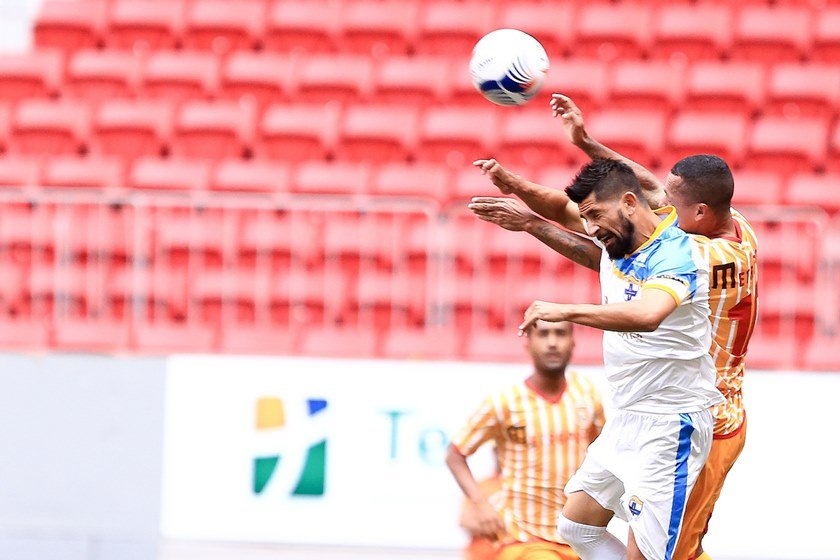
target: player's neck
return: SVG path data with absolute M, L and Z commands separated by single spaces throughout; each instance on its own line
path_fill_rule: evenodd
M 558 373 L 549 373 L 537 371 L 528 379 L 529 384 L 535 391 L 549 400 L 554 399 L 563 393 L 566 386 L 565 371 Z
M 735 222 L 730 213 L 727 213 L 726 215 L 717 220 L 710 233 L 708 236 L 710 239 L 721 238 L 735 238 L 739 237 Z
M 640 247 L 650 239 L 657 227 L 661 222 L 663 218 L 651 211 L 640 213 L 639 218 L 635 224 L 635 230 L 633 236 L 633 248 L 631 253 L 635 252 Z

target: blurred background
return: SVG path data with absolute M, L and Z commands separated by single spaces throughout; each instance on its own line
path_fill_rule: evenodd
M 839 468 L 830 398 L 839 389 L 840 334 L 840 2 L 832 0 L 565 1 L 349 0 L 0 0 L 0 413 L 4 456 L 0 470 L 0 558 L 26 559 L 455 557 L 464 540 L 457 527 L 458 491 L 441 464 L 447 437 L 494 382 L 526 375 L 528 363 L 514 330 L 532 299 L 598 302 L 598 277 L 557 257 L 524 233 L 509 233 L 470 217 L 464 204 L 471 196 L 498 192 L 470 163 L 489 155 L 526 177 L 561 189 L 584 159 L 570 147 L 548 108 L 549 94 L 562 90 L 582 107 L 592 136 L 664 175 L 684 155 L 707 152 L 724 156 L 736 174 L 735 206 L 751 220 L 760 238 L 761 314 L 749 353 L 752 439 L 722 501 L 717 558 L 838 558 L 836 512 L 816 510 L 808 525 L 775 531 L 773 521 L 832 502 L 798 478 Z M 485 33 L 504 26 L 528 31 L 544 44 L 552 65 L 540 95 L 521 108 L 495 107 L 475 92 L 466 67 L 473 44 Z M 297 496 L 295 475 L 308 465 L 307 448 L 329 441 L 323 494 Z M 599 332 L 579 328 L 574 361 L 597 378 L 601 352 Z M 263 493 L 256 490 L 257 453 L 271 456 L 282 448 Z M 285 423 L 255 427 L 254 416 L 279 401 Z M 793 538 L 822 534 L 806 547 Z

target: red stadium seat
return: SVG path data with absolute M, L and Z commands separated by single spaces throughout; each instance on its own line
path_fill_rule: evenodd
M 46 0 L 41 5 L 40 10 L 36 18 L 34 29 L 34 37 L 35 45 L 39 48 L 57 48 L 69 53 L 77 49 L 97 47 L 102 30 L 105 3 L 100 0 L 84 0 L 77 2 L 69 2 L 62 0 Z
M 796 362 L 797 354 L 796 341 L 792 336 L 767 334 L 756 331 L 750 340 L 748 353 L 745 361 L 746 367 L 751 370 L 762 369 L 780 369 L 793 368 Z
M 416 155 L 419 160 L 443 163 L 452 166 L 464 165 L 485 154 L 490 155 L 494 148 L 495 136 L 487 132 L 498 130 L 499 122 L 498 114 L 487 109 L 443 107 L 429 109 L 421 121 L 418 151 Z
M 102 102 L 93 120 L 92 152 L 120 156 L 129 160 L 135 159 L 141 156 L 159 156 L 168 144 L 171 133 L 173 113 L 172 106 L 166 102 L 123 100 Z
M 736 62 L 723 63 L 711 62 L 698 62 L 689 67 L 684 105 L 687 109 L 718 112 L 740 112 L 748 115 L 763 107 L 764 93 L 764 70 L 758 63 Z
M 762 117 L 756 121 L 749 136 L 748 161 L 749 165 L 758 169 L 772 169 L 786 174 L 796 171 L 812 171 L 824 161 L 827 151 L 828 130 L 825 122 L 819 119 L 787 119 L 783 117 Z
M 224 54 L 234 50 L 254 48 L 259 42 L 263 34 L 266 11 L 265 4 L 262 0 L 238 0 L 234 10 L 227 0 L 193 0 L 187 7 L 185 20 L 183 44 L 187 48 L 213 51 L 218 54 Z
M 20 102 L 14 115 L 12 124 L 13 148 L 22 153 L 53 155 L 81 153 L 88 138 L 90 122 L 90 112 L 86 105 L 75 102 L 65 101 L 56 102 L 50 101 L 29 100 Z
M 213 159 L 242 156 L 251 149 L 254 137 L 255 113 L 253 106 L 245 105 L 230 101 L 217 101 L 211 102 L 198 100 L 186 102 L 181 108 L 175 119 L 173 134 L 172 153 L 179 157 Z
M 221 161 L 214 171 L 210 188 L 217 191 L 269 193 L 288 192 L 291 184 L 291 175 L 289 165 L 262 160 L 253 160 L 247 161 L 233 158 Z
M 428 327 L 424 329 L 416 328 L 404 328 L 390 329 L 386 331 L 382 352 L 383 357 L 394 359 L 409 360 L 438 359 L 454 359 L 463 344 L 463 333 L 454 329 L 444 329 Z
M 541 168 L 538 173 L 534 175 L 536 182 L 542 185 L 557 189 L 563 189 L 571 183 L 581 167 L 579 166 L 570 166 L 553 166 Z
M 812 116 L 827 119 L 833 116 L 840 102 L 840 69 L 836 65 L 787 63 L 774 65 L 770 74 L 766 106 L 769 112 L 793 117 L 802 116 Z
M 415 145 L 418 122 L 418 111 L 407 107 L 372 105 L 360 105 L 347 108 L 343 117 L 336 149 L 336 157 L 347 160 L 381 162 L 406 160 Z
M 797 173 L 790 177 L 786 190 L 786 203 L 795 205 L 817 206 L 831 212 L 840 211 L 840 174 L 825 174 Z
M 734 173 L 735 186 L 732 203 L 735 207 L 756 205 L 755 206 L 780 204 L 782 200 L 782 177 L 778 174 L 768 171 L 754 171 L 747 169 L 743 169 Z
M 216 57 L 209 53 L 182 51 L 173 52 L 167 51 L 161 51 L 151 54 L 147 60 L 143 71 L 144 77 L 144 92 L 148 97 L 161 98 L 178 102 L 191 98 L 209 97 L 215 92 L 218 86 L 219 63 Z
M 296 161 L 325 158 L 333 150 L 336 140 L 338 121 L 338 111 L 334 105 L 296 105 L 272 105 L 265 112 L 260 124 L 256 152 L 259 157 L 281 160 Z
M 571 39 L 574 35 L 573 28 L 574 19 L 573 4 L 547 3 L 540 3 L 518 1 L 507 3 L 501 3 L 497 27 L 521 30 L 537 38 L 546 50 L 550 61 L 559 58 L 571 44 Z
M 371 60 L 365 57 L 349 55 L 315 55 L 302 60 L 296 70 L 297 80 L 295 93 L 299 99 L 304 99 L 309 103 L 325 103 L 331 101 L 351 102 L 365 100 L 369 97 L 373 80 L 373 65 Z
M 662 6 L 655 14 L 653 24 L 653 42 L 650 55 L 659 59 L 669 59 L 673 57 L 694 61 L 703 59 L 718 58 L 726 51 L 731 41 L 733 15 L 729 6 L 712 4 L 692 5 L 675 4 Z
M 586 113 L 599 107 L 605 103 L 608 90 L 608 79 L 607 64 L 596 59 L 578 58 L 572 58 L 555 65 L 557 69 L 550 69 L 543 84 L 542 89 L 548 95 L 559 92 L 572 98 L 579 107 Z
M 521 166 L 539 166 L 559 163 L 570 159 L 572 148 L 559 121 L 553 120 L 550 111 L 543 107 L 512 112 L 504 117 L 499 134 L 499 159 L 504 165 Z
M 731 54 L 733 58 L 751 60 L 768 63 L 776 63 L 782 61 L 796 61 L 807 54 L 810 45 L 811 19 L 810 11 L 807 7 L 771 6 L 745 6 L 740 9 L 736 17 Z
M 181 0 L 170 0 L 163 2 L 155 0 L 114 0 L 111 8 L 106 43 L 109 48 L 151 50 L 174 48 L 178 45 L 183 26 L 184 4 Z
M 421 197 L 433 199 L 442 203 L 448 200 L 450 187 L 449 183 L 450 175 L 446 169 L 432 164 L 419 164 L 387 163 L 377 169 L 372 182 L 372 192 L 379 195 L 396 196 Z
M 224 98 L 242 100 L 253 99 L 261 108 L 280 101 L 288 94 L 290 78 L 293 74 L 293 63 L 287 56 L 273 53 L 237 51 L 229 56 L 222 69 L 220 88 L 220 95 Z
M 310 52 L 329 52 L 334 48 L 339 18 L 338 6 L 333 2 L 321 0 L 311 1 L 303 0 L 275 1 L 270 7 L 266 26 L 265 45 L 267 50 L 284 52 L 302 50 Z
M 205 161 L 199 161 L 175 159 L 162 159 L 150 157 L 142 157 L 135 162 L 130 171 L 129 178 L 130 186 L 138 189 L 184 191 L 201 191 L 206 190 L 209 183 L 210 173 L 210 164 Z
M 237 354 L 273 354 L 286 355 L 295 353 L 298 348 L 299 333 L 297 329 L 290 329 L 286 327 L 262 326 L 245 326 L 238 324 L 223 324 L 221 349 L 225 352 Z
M 671 124 L 667 136 L 667 153 L 665 161 L 671 164 L 684 157 L 700 153 L 713 153 L 725 159 L 730 166 L 740 165 L 744 155 L 748 121 L 746 117 L 739 113 L 713 113 L 685 112 L 677 115 Z
M 369 168 L 367 164 L 339 162 L 335 163 L 311 161 L 302 163 L 299 167 L 293 181 L 293 192 L 313 194 L 343 194 L 347 195 L 364 193 L 368 191 L 369 177 Z
M 819 17 L 816 18 L 813 39 L 813 45 L 810 51 L 811 59 L 827 62 L 840 63 L 840 6 L 832 6 L 820 10 Z
M 9 140 L 11 128 L 12 113 L 10 105 L 4 103 L 0 103 L 0 152 L 3 152 L 9 149 Z
M 803 366 L 809 369 L 834 372 L 840 371 L 840 354 L 834 350 L 840 345 L 840 335 L 820 334 L 813 337 L 808 343 L 804 356 Z
M 479 94 L 472 80 L 469 68 L 469 58 L 456 57 L 451 60 L 448 71 L 448 78 L 444 85 L 446 89 L 445 95 L 449 105 L 470 106 L 487 107 L 487 100 Z
M 27 98 L 50 97 L 58 92 L 61 84 L 62 76 L 62 54 L 58 51 L 46 50 L 23 54 L 8 54 L 0 56 L 0 100 L 16 101 Z
M 41 318 L 14 318 L 0 315 L 0 346 L 17 351 L 24 349 L 42 350 L 48 347 L 49 338 L 49 325 Z
M 577 20 L 577 36 L 572 48 L 572 54 L 576 56 L 585 56 L 608 60 L 619 58 L 638 58 L 648 50 L 651 18 L 650 8 L 633 3 L 617 4 L 595 3 L 582 5 Z
M 635 109 L 665 111 L 678 106 L 682 98 L 684 78 L 684 71 L 682 66 L 661 62 L 622 61 L 617 63 L 612 73 L 610 87 L 610 98 L 609 107 L 614 108 L 631 108 Z
M 616 110 L 606 110 L 596 113 L 588 118 L 587 128 L 592 136 L 618 152 L 644 165 L 649 166 L 657 160 L 664 145 L 666 114 L 658 111 Z
M 66 317 L 55 321 L 54 326 L 53 343 L 54 347 L 64 350 L 71 350 L 91 352 L 111 352 L 126 351 L 129 347 L 130 336 L 129 323 L 121 320 L 95 318 L 97 319 L 76 318 Z
M 133 345 L 135 349 L 147 353 L 168 353 L 188 351 L 196 352 L 216 350 L 217 345 L 217 333 L 215 327 L 196 323 L 186 323 L 158 321 L 154 323 L 141 322 L 135 325 L 133 335 Z
M 112 50 L 80 50 L 73 55 L 68 64 L 66 82 L 63 90 L 63 94 L 95 102 L 100 102 L 115 98 L 132 96 L 137 88 L 139 73 L 139 58 L 129 52 Z
M 19 187 L 26 186 L 36 186 L 40 184 L 41 167 L 37 159 L 23 158 L 16 156 L 8 156 L 0 158 L 0 186 L 6 187 L 7 186 Z
M 503 330 L 491 330 L 473 331 L 468 335 L 464 358 L 475 361 L 498 362 L 520 362 L 525 363 L 530 358 L 526 349 L 526 339 L 518 337 L 512 328 Z
M 410 46 L 414 41 L 414 29 L 419 11 L 418 1 L 410 0 L 389 0 L 385 1 L 356 0 L 345 4 L 340 20 L 341 34 L 339 42 L 341 50 L 361 54 L 381 55 L 387 53 L 391 56 L 408 52 Z
M 490 3 L 472 0 L 464 2 L 437 1 L 424 4 L 419 17 L 415 47 L 416 52 L 424 54 L 451 55 L 455 53 L 469 53 L 480 38 L 492 29 L 494 6 Z
M 112 189 L 123 187 L 123 165 L 117 158 L 61 156 L 52 158 L 46 161 L 43 180 L 45 186 L 56 187 L 85 188 Z
M 466 165 L 454 169 L 450 194 L 452 200 L 460 203 L 468 201 L 472 198 L 478 196 L 501 196 L 499 190 L 494 186 L 486 175 L 482 175 L 478 169 L 470 165 Z M 525 177 L 531 176 L 529 168 L 516 167 L 511 170 Z
M 377 354 L 378 336 L 374 330 L 361 330 L 357 328 L 309 327 L 303 333 L 300 349 L 304 355 L 329 357 L 354 357 L 359 358 L 364 357 L 368 358 L 373 357 Z
M 840 120 L 834 126 L 829 139 L 829 152 L 827 162 L 827 167 L 833 171 L 840 171 Z
M 449 92 L 449 77 L 453 75 L 449 61 L 443 57 L 419 56 L 406 57 L 402 56 L 392 56 L 382 61 L 375 71 L 375 86 L 374 99 L 378 102 L 395 103 L 403 106 L 407 105 L 426 106 L 444 98 Z

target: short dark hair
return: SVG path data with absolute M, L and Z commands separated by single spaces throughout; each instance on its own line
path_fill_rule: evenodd
M 602 200 L 615 198 L 628 191 L 632 192 L 642 201 L 646 203 L 640 183 L 633 171 L 628 165 L 618 160 L 606 159 L 595 159 L 582 167 L 570 185 L 566 187 L 565 192 L 574 203 L 580 203 L 593 192 L 596 200 Z
M 724 212 L 729 210 L 734 190 L 734 181 L 732 173 L 726 162 L 718 156 L 707 154 L 699 154 L 686 157 L 678 161 L 669 172 L 682 179 L 683 183 L 680 190 L 692 203 L 705 203 L 716 212 Z

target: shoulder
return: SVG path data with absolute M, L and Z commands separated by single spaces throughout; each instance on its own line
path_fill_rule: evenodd
M 673 269 L 695 270 L 698 266 L 698 261 L 702 254 L 704 245 L 709 241 L 706 237 L 689 235 L 674 226 L 668 230 L 669 235 L 664 236 L 651 246 L 647 260 L 649 268 L 653 270 L 663 266 Z M 673 235 L 670 230 L 674 230 Z
M 596 384 L 587 376 L 581 374 L 573 370 L 566 373 L 567 385 L 572 396 L 577 399 L 581 399 L 600 398 L 600 392 Z

